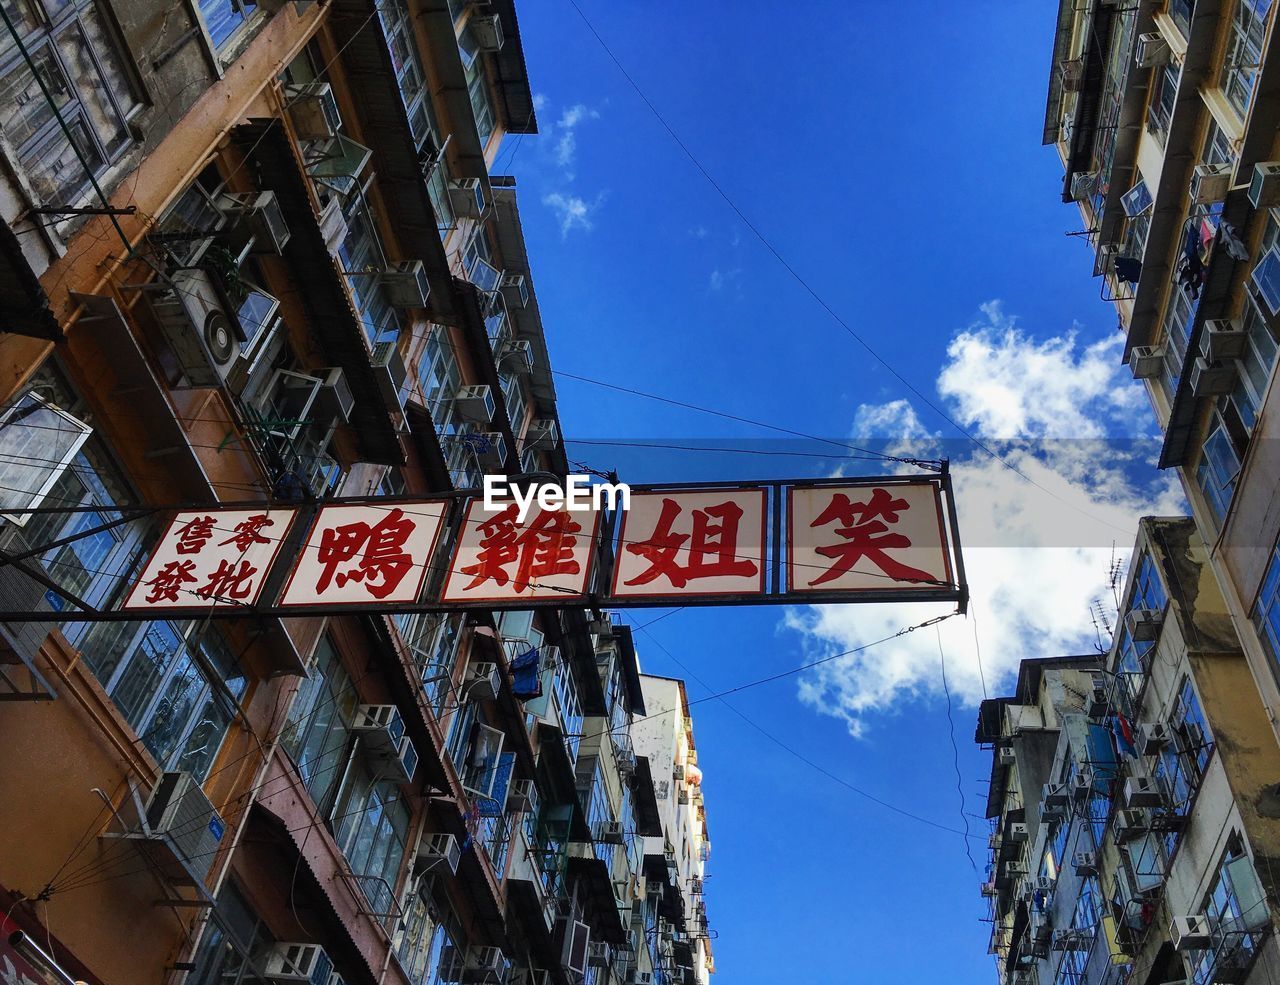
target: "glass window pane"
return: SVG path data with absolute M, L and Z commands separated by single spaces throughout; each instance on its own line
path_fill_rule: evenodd
M 36 77 L 23 60 L 18 60 L 0 81 L 0 107 L 4 107 L 4 115 L 0 117 L 0 125 L 12 145 L 19 148 L 55 119 L 54 111 L 42 91 Z M 30 53 L 36 72 L 47 88 L 50 97 L 61 111 L 71 103 L 71 89 L 51 48 L 45 44 Z
M 75 199 L 78 192 L 88 181 L 85 165 L 95 174 L 105 167 L 106 161 L 91 137 L 84 121 L 77 116 L 66 121 L 75 144 L 74 149 L 60 129 L 56 129 L 28 153 L 24 153 L 23 161 L 36 194 L 43 201 L 60 203 Z M 78 147 L 85 164 L 75 155 Z
M 70 74 L 75 80 L 86 117 L 108 154 L 114 157 L 128 142 L 128 135 L 108 91 L 108 86 L 119 98 L 127 99 L 129 87 L 99 16 L 93 8 L 87 8 L 82 16 L 80 24 L 73 23 L 59 34 L 56 43 Z M 103 78 L 90 54 L 90 45 L 95 47 L 108 77 Z
M 90 436 L 91 428 L 70 416 L 53 409 L 29 393 L 21 398 L 0 424 L 0 509 L 34 505 L 36 500 L 52 486 L 73 455 Z

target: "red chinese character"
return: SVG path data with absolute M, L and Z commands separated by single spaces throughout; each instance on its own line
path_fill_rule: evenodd
M 349 582 L 362 582 L 370 595 L 380 600 L 392 593 L 413 566 L 412 556 L 401 549 L 416 527 L 416 522 L 406 518 L 401 509 L 395 508 L 373 526 L 361 521 L 323 530 L 316 558 L 325 567 L 316 587 L 317 594 L 322 594 L 334 580 L 340 589 Z M 337 572 L 337 567 L 358 558 L 354 569 Z
M 266 527 L 273 526 L 275 522 L 263 514 L 256 514 L 242 521 L 233 528 L 235 532 L 232 537 L 221 542 L 219 546 L 229 544 L 233 544 L 242 553 L 248 550 L 252 544 L 265 544 L 270 542 L 268 538 L 261 536 L 260 531 Z
M 843 493 L 836 493 L 829 504 L 809 526 L 818 527 L 835 522 L 839 525 L 835 532 L 846 542 L 816 548 L 816 553 L 836 561 L 829 569 L 808 583 L 811 587 L 834 580 L 849 572 L 859 560 L 865 557 L 893 579 L 902 581 L 935 582 L 935 578 L 928 573 L 896 561 L 886 553 L 886 549 L 911 547 L 911 539 L 900 533 L 891 533 L 887 524 L 898 523 L 900 513 L 910 508 L 905 500 L 895 499 L 884 488 L 875 488 L 868 502 L 853 502 Z
M 241 561 L 239 569 L 236 569 L 235 563 L 224 558 L 220 560 L 218 567 L 210 576 L 208 584 L 197 590 L 196 594 L 206 598 L 213 597 L 243 600 L 249 597 L 253 589 L 252 576 L 258 572 L 258 568 L 250 565 L 249 561 Z
M 582 569 L 572 553 L 582 527 L 565 511 L 542 510 L 534 521 L 517 534 L 518 507 L 513 503 L 480 525 L 481 539 L 476 563 L 460 569 L 460 573 L 475 576 L 464 590 L 469 590 L 491 579 L 503 587 L 510 581 L 515 591 L 520 594 L 539 579 L 558 574 L 578 574 Z M 516 566 L 514 578 L 505 569 L 514 562 Z
M 215 520 L 213 516 L 195 517 L 179 528 L 179 540 L 176 546 L 177 554 L 198 554 L 213 535 Z
M 155 603 L 163 600 L 176 602 L 184 583 L 196 582 L 197 578 L 191 573 L 195 566 L 195 562 L 191 560 L 175 561 L 166 563 L 152 580 L 145 583 L 151 587 L 151 591 L 145 600 L 149 603 Z
M 737 557 L 738 530 L 743 514 L 742 508 L 732 501 L 693 510 L 692 535 L 674 533 L 672 527 L 682 509 L 676 500 L 664 498 L 661 513 L 653 534 L 648 540 L 627 545 L 626 550 L 649 561 L 650 568 L 625 582 L 628 586 L 647 584 L 664 574 L 675 588 L 684 588 L 690 580 L 712 577 L 752 577 L 759 571 L 757 564 L 749 559 Z M 688 563 L 682 566 L 677 560 L 677 553 L 687 541 L 691 541 L 688 548 Z

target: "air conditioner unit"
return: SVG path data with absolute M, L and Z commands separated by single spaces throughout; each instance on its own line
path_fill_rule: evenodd
M 165 772 L 148 800 L 145 813 L 147 825 L 152 837 L 162 841 L 173 853 L 180 865 L 202 882 L 207 876 L 217 855 L 226 830 L 225 823 L 208 799 L 192 774 L 184 772 Z
M 1029 837 L 1029 829 L 1027 824 L 1020 822 L 1014 822 L 1009 824 L 1008 829 L 1008 837 L 1011 843 L 1022 843 L 1028 841 Z
M 508 813 L 516 813 L 528 811 L 536 799 L 536 792 L 535 781 L 531 779 L 520 779 L 511 781 L 508 790 L 505 808 Z
M 407 395 L 405 388 L 408 372 L 395 340 L 378 343 L 374 346 L 371 362 L 377 372 L 376 376 L 380 391 L 387 406 L 402 409 Z
M 430 286 L 425 265 L 420 259 L 396 263 L 379 275 L 380 282 L 386 290 L 388 298 L 393 306 L 399 308 L 426 308 L 430 293 Z
M 351 729 L 360 737 L 361 748 L 379 756 L 398 755 L 400 742 L 405 736 L 405 725 L 397 706 L 390 704 L 366 704 L 358 706 Z
M 420 757 L 410 737 L 400 739 L 395 755 L 382 757 L 379 761 L 378 776 L 399 783 L 408 783 L 412 780 Z
M 182 269 L 174 272 L 170 278 L 173 291 L 148 292 L 149 306 L 162 333 L 168 342 L 189 385 L 195 387 L 215 387 L 228 380 L 241 355 L 242 330 L 234 313 L 229 311 L 209 272 L 199 269 Z
M 1117 835 L 1126 838 L 1145 833 L 1150 827 L 1146 811 L 1141 809 L 1127 808 L 1116 812 L 1115 827 Z
M 296 134 L 301 140 L 324 139 L 337 135 L 342 126 L 342 120 L 335 96 L 329 83 L 323 82 L 313 82 L 307 84 L 287 86 L 285 90 L 288 116 Z
M 615 751 L 615 760 L 619 773 L 624 776 L 629 776 L 634 773 L 636 766 L 636 755 L 632 749 L 618 747 Z
M 1065 787 L 1059 785 L 1045 784 L 1042 788 L 1042 804 L 1047 807 L 1057 807 L 1064 808 L 1068 806 L 1068 794 Z
M 1005 874 L 1007 878 L 1017 878 L 1025 876 L 1028 873 L 1026 867 L 1021 860 L 1011 860 L 1005 864 Z
M 548 450 L 555 447 L 559 442 L 559 431 L 557 421 L 551 418 L 536 419 L 531 422 L 524 435 L 523 448 L 528 449 Z
M 496 472 L 501 470 L 506 458 L 506 445 L 505 436 L 499 432 L 465 434 L 460 439 L 471 452 L 476 464 L 483 473 Z
M 504 299 L 509 307 L 525 308 L 530 300 L 526 275 L 518 273 L 503 273 L 500 289 Z
M 1069 59 L 1062 62 L 1060 67 L 1062 87 L 1065 92 L 1078 92 L 1083 82 L 1085 65 L 1083 59 Z
M 474 662 L 468 666 L 464 688 L 469 700 L 483 700 L 496 698 L 501 688 L 501 674 L 496 663 L 488 662 Z
M 498 14 L 473 14 L 467 23 L 470 30 L 480 50 L 491 52 L 496 52 L 502 49 L 504 42 L 501 20 Z
M 1200 398 L 1229 394 L 1235 387 L 1238 374 L 1236 362 L 1211 363 L 1202 356 L 1197 356 L 1191 369 L 1190 384 L 1193 395 Z
M 1136 642 L 1150 642 L 1156 640 L 1159 636 L 1163 615 L 1161 611 L 1152 609 L 1131 609 L 1125 616 L 1125 623 L 1131 637 Z
M 484 190 L 480 179 L 472 177 L 451 179 L 449 186 L 450 204 L 456 216 L 471 219 L 478 219 L 483 215 L 485 208 Z
M 1009 767 L 1015 765 L 1016 761 L 1016 755 L 1014 749 L 1007 747 L 1002 747 L 997 752 L 997 764 L 1002 767 Z
M 985 897 L 994 897 L 998 895 L 999 891 L 995 882 L 993 881 L 982 883 L 980 890 L 981 895 Z
M 263 970 L 266 979 L 275 985 L 293 985 L 297 983 L 304 985 L 325 985 L 333 969 L 331 960 L 322 946 L 317 944 L 290 942 L 278 942 L 271 945 L 266 957 Z
M 238 194 L 224 193 L 219 196 L 216 204 L 225 216 L 235 222 L 244 223 L 253 239 L 253 252 L 280 254 L 289 241 L 290 233 L 274 191 L 267 190 L 254 194 Z
M 624 839 L 623 824 L 618 821 L 606 821 L 601 826 L 597 839 L 598 843 L 618 845 L 622 844 Z
M 324 985 L 346 985 L 346 980 L 336 971 L 331 973 Z
M 532 372 L 533 366 L 532 344 L 526 340 L 513 340 L 507 339 L 500 343 L 495 354 L 495 358 L 499 371 L 516 374 L 526 374 Z
M 466 949 L 462 973 L 462 981 L 466 983 L 480 983 L 480 985 L 503 985 L 506 981 L 510 968 L 510 963 L 500 948 L 492 947 L 471 946 Z
M 345 422 L 349 420 L 355 404 L 355 399 L 343 369 L 339 367 L 330 367 L 317 371 L 321 374 L 321 383 L 312 406 L 312 413 L 318 416 L 323 415 L 331 420 Z
M 1127 808 L 1156 808 L 1164 806 L 1165 798 L 1162 790 L 1157 781 L 1152 777 L 1143 775 L 1136 775 L 1125 778 L 1123 802 Z
M 1249 200 L 1254 209 L 1275 207 L 1280 204 L 1280 162 L 1260 162 L 1255 165 L 1248 193 Z
M 601 969 L 608 969 L 610 966 L 610 957 L 606 943 L 601 941 L 591 941 L 588 950 L 588 962 L 589 966 Z
M 494 418 L 496 411 L 494 398 L 490 387 L 486 385 L 463 385 L 454 393 L 453 408 L 464 420 L 474 423 L 489 424 Z
M 1091 797 L 1094 787 L 1094 777 L 1091 770 L 1081 770 L 1073 775 L 1070 782 L 1070 793 L 1072 800 L 1078 803 L 1086 801 Z
M 1097 875 L 1097 858 L 1094 852 L 1085 851 L 1075 853 L 1073 857 L 1073 865 L 1076 875 L 1083 877 Z
M 1108 716 L 1110 709 L 1110 685 L 1108 680 L 1104 675 L 1096 674 L 1091 677 L 1091 687 L 1086 708 L 1088 717 L 1092 719 L 1102 719 Z
M 1167 745 L 1171 737 L 1168 725 L 1164 723 L 1147 723 L 1138 725 L 1136 739 L 1137 749 L 1141 755 L 1153 755 L 1157 753 Z
M 420 873 L 441 867 L 446 868 L 452 874 L 456 874 L 460 859 L 461 851 L 454 835 L 446 833 L 425 834 L 418 846 L 415 870 Z
M 1214 204 L 1224 201 L 1231 186 L 1232 165 L 1228 163 L 1210 165 L 1206 164 L 1196 165 L 1190 185 L 1190 195 L 1194 204 Z
M 1066 805 L 1062 803 L 1041 804 L 1040 816 L 1042 820 L 1058 820 L 1062 819 L 1066 816 L 1067 810 Z
M 1121 256 L 1124 248 L 1122 244 L 1112 243 L 1100 243 L 1094 258 L 1093 276 L 1114 275 L 1116 259 Z
M 1073 200 L 1079 202 L 1086 201 L 1096 193 L 1098 182 L 1098 172 L 1077 172 L 1072 175 L 1070 186 L 1070 193 Z
M 1032 891 L 1046 894 L 1054 892 L 1055 886 L 1055 880 L 1046 876 L 1035 877 L 1032 883 Z
M 325 242 L 326 248 L 330 254 L 337 255 L 348 235 L 348 228 L 342 209 L 341 199 L 337 196 L 331 196 L 324 206 L 319 221 L 320 229 Z
M 1247 335 L 1239 321 L 1223 319 L 1211 319 L 1205 321 L 1200 340 L 1200 352 L 1210 363 L 1237 359 L 1243 357 L 1247 343 Z
M 1171 48 L 1159 32 L 1139 34 L 1135 48 L 1135 60 L 1138 67 L 1143 68 L 1151 68 L 1168 64 L 1171 59 Z
M 1145 346 L 1134 347 L 1130 352 L 1129 365 L 1134 379 L 1139 380 L 1157 378 L 1161 373 L 1163 368 L 1164 352 L 1164 344 L 1149 347 Z
M 1180 951 L 1207 949 L 1212 945 L 1212 927 L 1207 915 L 1191 915 L 1175 916 L 1170 927 L 1170 934 L 1175 950 Z

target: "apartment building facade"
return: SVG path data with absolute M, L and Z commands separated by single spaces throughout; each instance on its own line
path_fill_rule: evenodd
M 706 985 L 715 970 L 712 942 L 715 936 L 708 922 L 706 896 L 707 866 L 711 849 L 702 782 L 686 690 L 682 680 L 643 674 L 642 685 L 648 716 L 633 727 L 633 743 L 637 753 L 648 760 L 655 786 L 661 827 L 645 838 L 644 853 L 646 927 L 651 928 L 655 974 L 661 981 L 689 985 Z
M 1273 727 L 1280 707 L 1280 631 L 1277 487 L 1277 403 L 1272 386 L 1280 344 L 1280 210 L 1280 143 L 1280 61 L 1273 57 L 1280 39 L 1272 0 L 1175 0 L 1129 3 L 1095 0 L 1059 5 L 1043 139 L 1056 147 L 1064 163 L 1063 200 L 1079 204 L 1102 297 L 1115 303 L 1125 340 L 1124 359 L 1135 377 L 1143 381 L 1163 436 L 1159 467 L 1177 470 Z
M 992 823 L 985 895 L 998 980 L 1019 985 L 1082 985 L 1268 982 L 1280 968 L 1276 939 L 1277 889 L 1273 870 L 1280 834 L 1276 797 L 1280 756 L 1226 603 L 1208 561 L 1208 550 L 1190 517 L 1143 519 L 1114 637 L 1107 653 L 1023 661 L 1014 694 L 982 703 L 975 740 L 993 752 L 987 814 Z
M 149 0 L 32 1 L 3 11 L 0 106 L 0 300 L 7 320 L 0 338 L 0 593 L 7 607 L 66 614 L 65 620 L 0 628 L 0 790 L 0 966 L 37 981 L 216 983 L 663 983 L 647 942 L 643 840 L 662 829 L 649 766 L 627 739 L 646 703 L 629 634 L 600 613 L 574 608 L 497 613 L 82 622 L 75 608 L 114 604 L 159 536 L 156 505 L 314 503 L 338 495 L 380 503 L 477 487 L 483 474 L 566 473 L 547 346 L 523 237 L 515 179 L 490 173 L 505 139 L 537 130 L 514 5 L 435 0 L 159 3 Z

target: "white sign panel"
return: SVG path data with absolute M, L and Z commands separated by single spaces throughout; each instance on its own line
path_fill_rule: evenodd
M 260 510 L 218 510 L 177 513 L 122 608 L 129 610 L 146 611 L 211 606 L 250 606 L 256 604 L 266 578 L 297 512 L 293 509 L 268 509 Z
M 951 567 L 939 487 L 930 483 L 802 487 L 789 490 L 787 588 L 792 592 L 892 590 L 937 588 L 951 583 Z
M 440 599 L 445 602 L 492 602 L 554 598 L 568 602 L 586 595 L 601 514 L 595 509 L 546 509 L 536 504 L 530 506 L 523 522 L 519 520 L 520 507 L 514 502 L 495 502 L 489 510 L 480 499 L 469 504 Z
M 448 506 L 445 501 L 425 501 L 398 505 L 340 505 L 323 507 L 317 516 L 282 595 L 281 604 L 295 606 L 417 602 L 425 582 Z
M 645 492 L 632 491 L 630 507 L 622 523 L 611 594 L 619 598 L 699 596 L 765 592 L 767 490 L 758 489 L 688 490 Z

